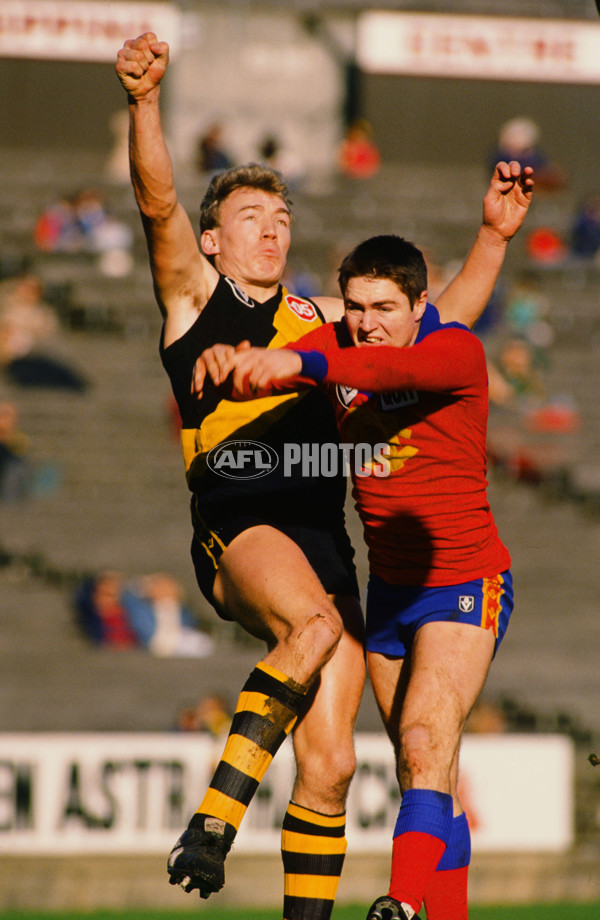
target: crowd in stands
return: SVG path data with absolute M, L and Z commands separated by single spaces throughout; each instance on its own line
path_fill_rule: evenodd
M 211 656 L 215 642 L 200 626 L 198 619 L 187 602 L 182 586 L 168 573 L 160 572 L 128 579 L 120 571 L 105 571 L 84 578 L 77 586 L 74 595 L 74 605 L 78 624 L 83 634 L 93 643 L 115 649 L 143 648 L 160 657 L 185 657 L 202 658 Z
M 592 263 L 600 265 L 600 196 L 597 191 L 585 194 L 571 214 L 567 229 L 549 223 L 529 229 L 527 233 L 527 251 L 531 261 L 539 267 L 570 267 L 576 269 Z M 517 160 L 524 166 L 531 166 L 535 172 L 536 195 L 554 196 L 568 188 L 569 181 L 567 173 L 563 166 L 552 159 L 542 147 L 540 127 L 529 117 L 515 117 L 501 125 L 497 145 L 490 155 L 490 165 L 500 160 Z
M 357 118 L 346 127 L 336 153 L 335 171 L 340 176 L 356 180 L 366 180 L 378 174 L 382 164 L 382 159 L 371 124 L 366 118 Z M 295 190 L 301 188 L 306 176 L 306 167 L 296 152 L 284 143 L 279 135 L 269 129 L 257 140 L 253 160 L 276 169 L 283 174 L 290 189 Z M 239 164 L 226 138 L 227 132 L 223 122 L 213 120 L 198 137 L 195 155 L 195 168 L 202 175 L 211 175 Z
M 572 393 L 553 392 L 548 380 L 552 365 L 552 346 L 555 341 L 555 332 L 552 325 L 550 304 L 541 290 L 537 277 L 530 268 L 517 275 L 501 301 L 492 330 L 494 342 L 484 333 L 483 337 L 488 357 L 488 371 L 490 410 L 488 432 L 488 464 L 512 478 L 538 484 L 565 476 L 578 457 L 579 444 L 576 436 L 584 422 Z
M 60 321 L 54 308 L 44 300 L 43 282 L 31 271 L 26 271 L 0 282 L 0 373 L 13 384 L 22 387 L 39 387 L 84 392 L 90 384 L 85 375 L 58 355 L 56 347 L 60 336 Z
M 133 268 L 131 250 L 133 243 L 133 232 L 128 224 L 118 219 L 107 209 L 103 195 L 98 189 L 84 188 L 76 192 L 63 195 L 48 204 L 37 219 L 33 231 L 35 244 L 41 252 L 56 253 L 88 253 L 97 257 L 100 270 L 103 274 L 116 277 L 123 277 L 129 274 Z
M 563 167 L 551 159 L 541 145 L 541 132 L 538 124 L 529 117 L 519 116 L 506 121 L 500 128 L 497 143 L 491 154 L 489 165 L 493 170 L 495 163 L 501 160 L 508 162 L 516 159 L 523 167 L 530 166 L 535 170 L 536 193 L 553 192 L 563 189 L 567 183 L 567 175 Z

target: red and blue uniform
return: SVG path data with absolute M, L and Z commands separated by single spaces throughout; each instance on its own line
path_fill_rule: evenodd
M 499 537 L 487 499 L 486 440 L 488 410 L 486 361 L 482 343 L 464 325 L 440 323 L 436 308 L 428 306 L 414 347 L 368 346 L 354 347 L 344 321 L 320 327 L 289 347 L 301 353 L 304 377 L 320 383 L 334 403 L 342 442 L 387 445 L 388 475 L 353 475 L 353 493 L 368 548 L 371 578 L 367 614 L 368 648 L 402 657 L 415 630 L 426 621 L 454 619 L 492 629 L 499 643 L 513 606 L 509 554 Z

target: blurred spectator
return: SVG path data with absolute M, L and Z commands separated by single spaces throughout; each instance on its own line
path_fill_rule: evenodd
M 35 244 L 40 251 L 47 252 L 81 252 L 82 236 L 77 220 L 74 195 L 63 195 L 40 214 L 35 224 L 33 234 Z
M 594 259 L 600 249 L 600 195 L 592 195 L 585 198 L 581 203 L 575 215 L 571 232 L 571 250 L 574 256 L 584 259 Z
M 33 486 L 34 474 L 33 468 L 26 456 L 29 446 L 29 439 L 18 429 L 18 409 L 11 401 L 3 400 L 0 404 L 0 502 L 9 503 L 26 499 L 30 494 Z
M 234 165 L 233 161 L 226 149 L 223 142 L 223 130 L 222 125 L 218 122 L 213 122 L 200 138 L 198 144 L 196 164 L 198 171 L 202 173 L 212 173 L 227 169 Z
M 79 192 L 75 200 L 75 207 L 77 219 L 82 235 L 82 250 L 99 255 L 99 267 L 103 274 L 113 277 L 124 277 L 133 270 L 133 259 L 131 253 L 133 242 L 133 233 L 130 227 L 109 213 L 100 192 L 90 187 Z
M 136 635 L 130 624 L 127 611 L 122 601 L 123 579 L 121 573 L 106 571 L 96 576 L 85 578 L 75 591 L 74 602 L 79 625 L 85 635 L 96 644 L 122 649 L 135 647 L 140 644 Z
M 379 171 L 381 164 L 381 159 L 379 150 L 374 140 L 371 124 L 362 118 L 350 125 L 338 151 L 338 163 L 340 171 L 345 175 L 353 178 L 362 179 L 371 177 Z
M 131 228 L 111 215 L 106 207 L 103 195 L 95 188 L 85 188 L 79 192 L 75 198 L 74 203 L 77 221 L 83 235 L 83 247 L 91 252 L 100 252 L 117 249 L 127 249 L 131 247 L 133 240 L 133 236 Z
M 283 175 L 291 189 L 298 189 L 305 177 L 305 171 L 299 159 L 290 150 L 286 149 L 275 135 L 269 133 L 263 137 L 258 146 L 258 158 L 260 163 L 275 169 Z
M 526 241 L 526 250 L 531 261 L 537 266 L 551 268 L 563 265 L 568 255 L 568 247 L 559 232 L 550 226 L 540 226 L 528 234 Z
M 98 254 L 100 268 L 104 274 L 119 277 L 127 275 L 133 268 L 131 250 L 133 243 L 133 231 L 127 224 L 119 220 L 107 210 L 103 196 L 97 189 L 86 188 L 73 195 L 62 197 L 39 216 L 34 229 L 34 239 L 39 249 L 46 252 Z
M 205 733 L 216 739 L 224 738 L 229 731 L 232 720 L 232 714 L 229 706 L 224 697 L 217 693 L 211 693 L 200 699 L 194 706 L 185 707 L 178 712 L 177 727 L 180 731 Z
M 548 319 L 549 309 L 549 302 L 541 290 L 537 276 L 533 272 L 525 270 L 518 275 L 507 297 L 504 318 L 510 332 L 515 335 L 523 337 L 535 350 L 535 363 L 547 362 L 546 355 L 547 349 L 553 344 L 555 336 L 554 331 Z
M 488 369 L 490 402 L 500 406 L 523 404 L 527 402 L 528 406 L 539 404 L 545 398 L 546 392 L 542 376 L 536 366 L 533 348 L 525 339 L 515 336 L 504 343 L 496 365 L 490 363 Z
M 184 591 L 175 578 L 166 573 L 156 573 L 127 581 L 120 572 L 103 572 L 95 576 L 84 579 L 75 592 L 75 607 L 82 630 L 94 642 L 122 648 L 141 646 L 160 657 L 206 657 L 213 652 L 214 641 L 199 628 L 196 618 L 184 602 Z
M 0 366 L 13 383 L 27 387 L 41 387 L 72 390 L 82 392 L 87 388 L 87 382 L 81 374 L 61 360 L 40 351 L 40 346 L 49 344 L 58 336 L 59 322 L 55 311 L 44 301 L 41 281 L 32 273 L 25 273 L 0 283 Z
M 122 595 L 122 601 L 127 611 L 130 623 L 141 645 L 157 656 L 196 657 L 206 657 L 213 653 L 214 643 L 211 637 L 199 629 L 197 621 L 190 608 L 185 605 L 183 587 L 168 573 L 157 573 L 139 578 L 125 586 Z
M 498 161 L 518 161 L 522 167 L 531 166 L 534 170 L 536 192 L 542 190 L 553 191 L 563 189 L 566 184 L 566 176 L 563 169 L 550 161 L 540 147 L 540 130 L 538 126 L 532 119 L 525 117 L 518 117 L 505 122 L 500 129 L 497 146 L 493 152 L 490 165 L 493 169 Z
M 59 328 L 58 318 L 54 310 L 43 300 L 43 288 L 40 280 L 34 273 L 24 272 L 0 283 L 0 319 L 5 348 L 12 354 L 27 354 L 39 344 L 56 334 Z
M 488 458 L 490 466 L 496 466 L 513 478 L 535 483 L 560 477 L 577 458 L 578 445 L 574 436 L 580 428 L 581 418 L 573 399 L 568 394 L 548 397 L 544 379 L 535 361 L 535 349 L 525 339 L 514 337 L 504 343 L 497 361 L 488 363 L 490 414 L 488 433 Z

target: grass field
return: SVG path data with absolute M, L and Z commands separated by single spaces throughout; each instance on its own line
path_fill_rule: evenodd
M 598 920 L 600 916 L 600 902 L 592 903 L 568 903 L 498 906 L 478 906 L 470 908 L 470 920 Z M 66 912 L 28 911 L 0 911 L 0 920 L 173 920 L 177 917 L 186 918 L 193 916 L 201 916 L 208 909 L 202 906 L 197 913 L 186 909 L 176 913 L 166 910 L 157 911 L 136 909 L 115 911 L 103 910 L 87 912 Z M 235 909 L 211 909 L 209 913 L 211 920 L 281 920 L 280 910 L 251 909 L 245 910 Z M 349 905 L 336 907 L 331 920 L 364 920 L 369 905 Z

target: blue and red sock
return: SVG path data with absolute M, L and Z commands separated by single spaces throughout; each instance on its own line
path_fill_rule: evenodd
M 411 789 L 404 792 L 394 834 L 391 877 L 389 894 L 397 900 L 409 904 L 416 913 L 420 908 L 431 878 L 441 860 L 451 833 L 453 818 L 453 804 L 451 795 L 433 790 L 421 789 Z
M 428 920 L 468 920 L 468 900 L 467 896 L 468 880 L 468 872 L 471 854 L 471 837 L 467 818 L 464 813 L 453 818 L 451 834 L 445 851 L 425 890 L 425 902 Z

